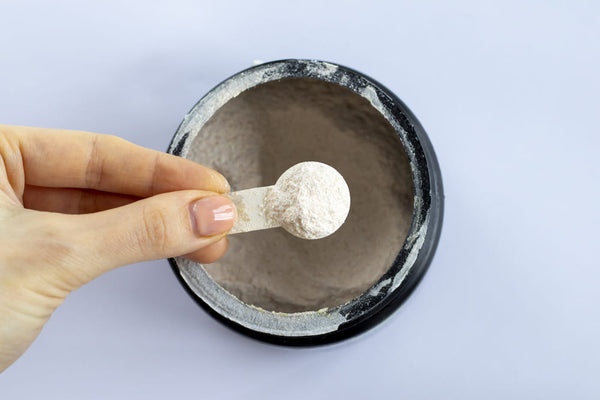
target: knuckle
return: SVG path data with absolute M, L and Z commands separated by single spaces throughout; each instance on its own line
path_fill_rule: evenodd
M 90 147 L 87 166 L 85 173 L 85 186 L 94 188 L 98 187 L 102 181 L 103 177 L 102 176 L 103 172 L 102 159 L 101 151 L 99 150 L 101 138 L 101 135 L 95 135 L 92 140 Z
M 166 214 L 163 210 L 154 208 L 144 208 L 143 213 L 143 217 L 141 245 L 142 248 L 155 253 L 163 254 L 168 247 L 169 242 L 168 237 L 168 223 Z
M 111 147 L 129 143 L 126 140 L 115 135 L 105 134 L 98 134 L 99 138 L 99 142 L 104 146 Z
M 123 140 L 113 135 L 99 134 L 93 134 L 90 144 L 87 167 L 85 173 L 85 184 L 87 187 L 94 188 L 101 187 L 107 178 L 106 174 L 110 172 L 106 170 L 105 165 L 104 165 L 106 149 Z

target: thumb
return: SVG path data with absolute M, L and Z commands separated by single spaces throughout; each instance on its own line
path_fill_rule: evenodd
M 117 267 L 138 262 L 177 256 L 194 252 L 221 239 L 232 228 L 237 214 L 234 206 L 230 199 L 211 192 L 192 190 L 165 193 L 143 199 L 125 206 L 91 214 L 73 216 L 78 237 L 77 241 L 81 256 L 89 260 L 90 273 L 92 278 Z

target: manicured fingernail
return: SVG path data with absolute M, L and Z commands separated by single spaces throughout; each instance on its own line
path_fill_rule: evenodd
M 229 231 L 233 226 L 236 216 L 236 211 L 232 202 L 229 198 L 222 196 L 211 196 L 193 202 L 190 206 L 190 213 L 194 232 L 199 236 L 211 236 Z

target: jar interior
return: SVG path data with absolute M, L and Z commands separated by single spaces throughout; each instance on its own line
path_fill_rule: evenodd
M 228 253 L 216 263 L 202 266 L 219 285 L 245 303 L 267 310 L 288 313 L 320 310 L 344 304 L 368 290 L 389 268 L 402 247 L 411 223 L 413 208 L 413 189 L 410 166 L 400 139 L 388 121 L 362 96 L 342 86 L 314 79 L 284 79 L 255 86 L 229 101 L 212 115 L 192 141 L 187 158 L 218 170 L 228 179 L 234 191 L 274 184 L 279 175 L 294 164 L 305 161 L 318 161 L 331 165 L 343 175 L 352 194 L 350 212 L 344 225 L 331 236 L 316 240 L 303 240 L 288 233 L 281 228 L 231 235 Z

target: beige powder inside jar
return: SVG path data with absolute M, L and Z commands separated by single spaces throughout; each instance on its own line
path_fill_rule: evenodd
M 305 161 L 318 161 L 332 166 L 344 176 L 351 192 L 351 208 L 345 223 L 336 233 L 323 239 L 305 240 L 293 236 L 280 228 L 231 236 L 229 251 L 221 260 L 204 268 L 218 284 L 244 302 L 270 311 L 285 312 L 313 311 L 344 304 L 369 289 L 388 269 L 402 246 L 411 223 L 413 204 L 413 191 L 409 163 L 400 140 L 387 120 L 364 98 L 341 86 L 310 79 L 287 79 L 260 85 L 242 93 L 215 112 L 192 142 L 188 158 L 218 170 L 229 180 L 233 190 L 273 185 L 279 176 L 292 165 Z

